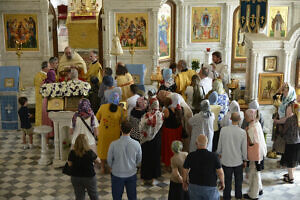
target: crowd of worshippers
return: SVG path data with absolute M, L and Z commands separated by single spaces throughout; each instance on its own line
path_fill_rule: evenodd
M 261 172 L 264 168 L 264 160 L 267 155 L 267 149 L 263 129 L 264 121 L 257 101 L 253 100 L 249 105 L 249 109 L 244 112 L 240 110 L 240 106 L 237 101 L 230 101 L 228 95 L 229 76 L 227 66 L 222 63 L 220 52 L 213 52 L 213 63 L 209 66 L 202 66 L 199 74 L 188 68 L 187 64 L 183 59 L 167 68 L 162 70 L 163 79 L 158 90 L 150 89 L 146 93 L 140 90 L 138 86 L 134 84 L 132 77 L 123 63 L 116 63 L 116 78 L 112 77 L 112 68 L 103 68 L 102 78 L 91 76 L 89 80 L 92 86 L 88 99 L 82 99 L 70 123 L 70 132 L 72 136 L 72 146 L 68 161 L 73 170 L 71 179 L 77 199 L 84 199 L 86 189 L 91 199 L 98 199 L 97 182 L 94 171 L 99 169 L 101 174 L 111 173 L 112 191 L 113 199 L 122 199 L 124 187 L 126 188 L 128 199 L 137 199 L 137 175 L 139 173 L 144 185 L 154 185 L 156 179 L 161 176 L 162 167 L 171 173 L 168 199 L 192 199 L 215 200 L 219 199 L 219 190 L 223 190 L 223 199 L 231 199 L 231 184 L 234 177 L 236 199 L 258 199 L 263 193 Z M 272 138 L 274 142 L 272 152 L 268 153 L 273 156 L 277 153 L 282 153 L 280 164 L 288 168 L 288 173 L 284 175 L 283 181 L 290 184 L 294 183 L 293 173 L 300 160 L 300 141 L 298 115 L 299 106 L 294 88 L 285 82 L 274 97 L 278 111 L 274 116 L 274 129 Z M 245 171 L 249 187 L 247 194 L 242 194 L 243 172 Z

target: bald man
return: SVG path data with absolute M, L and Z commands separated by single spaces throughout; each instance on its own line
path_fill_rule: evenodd
M 225 188 L 223 192 L 223 196 L 224 200 L 231 200 L 231 192 L 232 178 L 234 173 L 235 182 L 235 199 L 242 199 L 242 193 L 243 171 L 243 166 L 246 165 L 247 155 L 247 136 L 245 131 L 239 127 L 239 121 L 241 120 L 240 115 L 237 111 L 231 114 L 232 125 L 227 126 L 222 128 L 220 134 L 217 152 L 221 157 L 221 161 L 222 167 L 224 171 L 225 177 Z
M 206 136 L 201 133 L 197 138 L 196 142 L 197 150 L 188 154 L 183 166 L 184 167 L 183 174 L 183 186 L 184 190 L 189 190 L 190 200 L 219 200 L 219 192 L 217 186 L 217 175 L 220 181 L 219 187 L 220 191 L 224 189 L 224 175 L 218 155 L 216 153 L 210 152 L 206 149 L 207 147 L 208 140 Z M 189 174 L 189 183 L 187 177 Z
M 80 79 L 84 79 L 85 74 L 87 73 L 87 69 L 85 61 L 83 59 L 78 53 L 71 49 L 71 47 L 66 47 L 64 50 L 64 54 L 61 58 L 59 62 L 58 70 L 57 70 L 61 80 L 65 80 L 64 79 L 66 75 L 65 71 L 70 71 L 70 67 L 72 66 L 77 68 L 79 72 L 79 77 Z

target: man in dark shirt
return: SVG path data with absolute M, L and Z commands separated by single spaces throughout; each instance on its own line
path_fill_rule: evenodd
M 197 139 L 196 143 L 197 147 L 197 150 L 188 154 L 183 166 L 184 167 L 183 176 L 183 186 L 184 190 L 189 190 L 190 200 L 219 200 L 219 193 L 217 187 L 217 174 L 220 180 L 219 187 L 220 191 L 224 189 L 224 175 L 222 167 L 221 169 L 221 164 L 217 154 L 212 152 L 210 152 L 206 149 L 208 141 L 206 135 L 200 134 Z M 188 174 L 189 176 L 189 183 L 188 180 Z

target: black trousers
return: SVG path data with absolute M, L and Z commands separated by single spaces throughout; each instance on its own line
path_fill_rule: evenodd
M 223 165 L 222 167 L 224 172 L 225 178 L 225 188 L 223 192 L 223 196 L 224 200 L 230 200 L 231 198 L 231 192 L 232 180 L 232 176 L 234 173 L 235 183 L 235 198 L 240 199 L 242 198 L 242 191 L 243 173 L 243 163 L 242 165 L 234 167 L 227 167 Z

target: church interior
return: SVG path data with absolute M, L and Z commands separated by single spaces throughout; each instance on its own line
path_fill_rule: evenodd
M 28 200 L 75 199 L 75 194 L 70 177 L 62 173 L 62 168 L 66 162 L 71 145 L 69 131 L 72 118 L 81 99 L 74 94 L 85 96 L 90 94 L 92 82 L 91 70 L 95 63 L 103 70 L 99 75 L 99 83 L 104 84 L 104 69 L 111 68 L 113 78 L 118 76 L 117 64 L 124 63 L 132 77 L 132 82 L 148 96 L 148 91 L 157 90 L 164 80 L 164 70 L 184 59 L 187 68 L 198 74 L 203 73 L 203 69 L 213 65 L 215 52 L 219 52 L 222 56 L 220 61 L 226 69 L 226 79 L 219 75 L 230 100 L 238 102 L 241 112 L 245 113 L 254 99 L 259 103 L 259 111 L 264 119 L 263 132 L 268 151 L 272 153 L 276 126 L 272 117 L 281 109 L 274 98 L 281 87 L 287 85 L 295 90 L 294 96 L 300 95 L 300 0 L 294 0 L 71 0 L 0 0 L 0 160 L 0 200 L 12 199 L 13 200 L 24 199 Z M 264 156 L 264 170 L 260 173 L 263 187 L 263 194 L 251 199 L 278 200 L 293 200 L 300 199 L 300 168 L 296 166 L 293 177 L 293 184 L 281 180 L 288 169 L 280 165 L 282 154 Z M 153 184 L 147 184 L 140 178 L 139 171 L 136 187 L 137 199 L 149 200 L 154 199 L 168 199 L 171 171 L 162 164 L 161 176 L 154 179 Z M 20 97 L 26 97 L 33 135 L 33 148 L 23 149 L 21 120 L 18 116 Z M 99 167 L 95 167 L 99 199 L 112 199 L 111 174 L 102 174 Z M 36 75 L 42 70 L 45 61 L 57 63 L 58 69 L 54 68 L 54 85 L 48 87 L 51 82 L 41 82 L 36 86 Z M 77 91 L 67 96 L 70 78 L 74 67 L 78 77 L 73 83 L 78 83 Z M 242 188 L 243 194 L 248 193 L 249 181 L 245 173 Z M 127 92 L 122 89 L 122 98 L 126 107 L 128 103 L 127 98 L 131 96 L 130 88 Z M 49 124 L 42 122 L 45 108 Z M 176 91 L 186 99 L 184 91 L 178 92 L 179 85 L 174 77 L 177 87 Z M 43 74 L 43 81 L 49 78 L 48 71 Z M 231 195 L 233 200 L 235 194 L 233 185 Z M 49 142 L 47 134 L 53 132 Z M 220 196 L 223 199 L 223 191 L 219 190 Z M 127 199 L 125 191 L 122 199 Z M 64 90 L 65 96 L 59 94 Z M 120 86 L 127 86 L 126 82 Z

